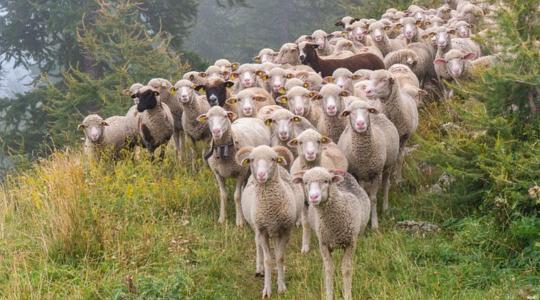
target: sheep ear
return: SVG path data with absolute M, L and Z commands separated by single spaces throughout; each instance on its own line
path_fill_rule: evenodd
M 153 92 L 154 96 L 158 96 L 161 94 L 157 91 L 155 91 Z
M 239 65 L 239 63 L 237 62 L 235 62 L 231 64 L 231 69 L 232 71 L 236 71 L 238 69 Z
M 334 78 L 331 76 L 327 76 L 323 78 L 323 82 L 326 83 L 332 83 L 334 82 Z
M 334 34 L 328 34 L 326 37 L 327 40 L 334 38 Z
M 226 81 L 225 84 L 225 86 L 229 88 L 233 86 L 234 84 L 234 82 L 230 81 Z
M 207 122 L 208 118 L 206 114 L 202 114 L 197 117 L 197 121 L 202 124 L 205 124 Z
M 433 37 L 437 34 L 434 32 L 430 32 L 428 35 L 428 37 L 432 38 Z
M 205 86 L 203 85 L 197 85 L 194 89 L 200 94 L 204 94 L 205 92 Z
M 281 96 L 277 98 L 278 102 L 284 105 L 288 103 L 288 99 L 287 96 Z
M 230 74 L 229 79 L 230 80 L 236 80 L 234 79 L 238 78 L 239 74 L 236 72 L 234 72 Z
M 294 161 L 294 157 L 292 153 L 288 148 L 281 146 L 275 146 L 271 148 L 278 154 L 278 163 L 279 163 L 283 166 L 290 165 Z
M 331 182 L 334 183 L 339 183 L 343 181 L 345 179 L 342 176 L 338 175 L 336 175 L 334 174 L 331 179 Z
M 109 126 L 109 124 L 105 121 L 101 121 L 100 124 L 102 126 Z
M 353 30 L 353 28 L 351 27 L 347 27 L 349 28 L 345 28 L 345 30 L 341 33 L 343 34 L 347 34 L 348 32 L 352 32 Z
M 319 100 L 323 99 L 323 96 L 317 93 L 314 97 L 310 98 L 313 100 Z
M 300 117 L 295 115 L 296 116 L 294 116 L 290 119 L 295 123 L 299 123 L 301 122 L 301 118 Z
M 328 144 L 332 141 L 331 140 L 330 138 L 326 136 L 322 136 L 320 140 L 321 144 Z
M 82 124 L 79 124 L 77 128 L 78 130 L 82 130 L 86 128 L 86 125 Z
M 269 127 L 270 126 L 272 125 L 273 121 L 273 119 L 269 118 L 268 118 L 264 120 L 264 124 Z
M 169 91 L 170 94 L 174 96 L 175 95 L 177 91 L 176 87 L 171 87 Z
M 392 28 L 391 27 L 387 25 L 386 26 L 385 25 L 383 29 L 385 30 L 383 31 L 388 31 Z M 395 26 L 401 25 L 399 24 Z
M 195 75 L 193 74 L 192 73 L 189 77 L 189 80 L 192 81 L 195 79 Z
M 234 112 L 230 111 L 225 112 L 227 113 L 227 116 L 231 122 L 237 119 L 237 115 Z
M 237 98 L 233 97 L 231 97 L 227 99 L 226 102 L 227 104 L 232 105 L 238 102 Z
M 468 60 L 473 60 L 477 57 L 476 56 L 474 53 L 470 52 L 463 56 L 463 59 Z
M 293 76 L 293 74 L 292 73 L 288 73 L 286 76 L 287 79 L 291 79 Z
M 359 80 L 361 78 L 360 75 L 356 74 L 354 74 L 350 76 L 350 79 L 354 81 Z
M 392 85 L 393 85 L 395 81 L 393 77 L 390 77 L 388 80 L 389 84 Z
M 401 23 L 399 23 L 395 25 L 396 30 L 397 29 L 401 29 L 403 27 Z M 385 30 L 387 30 L 389 29 L 386 29 L 386 27 L 385 28 Z M 387 27 L 391 27 L 389 26 L 387 26 Z
M 348 31 L 352 31 L 352 27 L 351 30 L 346 30 L 341 32 L 341 36 L 346 37 L 348 35 Z
M 418 26 L 422 24 L 422 21 L 420 20 L 416 20 L 415 24 Z M 429 25 L 427 23 L 426 21 L 426 25 Z
M 122 94 L 126 96 L 130 96 L 130 90 L 128 89 L 124 89 L 122 92 Z
M 256 63 L 260 63 L 261 61 L 261 60 L 260 56 L 254 56 L 252 60 Z
M 308 93 L 307 96 L 307 97 L 312 98 L 316 96 L 318 94 L 316 92 L 312 91 Z
M 343 111 L 340 116 L 343 118 L 348 117 L 350 115 L 351 111 L 347 109 Z
M 242 166 L 248 166 L 250 161 L 248 157 L 251 152 L 253 151 L 254 147 L 246 146 L 248 147 L 243 147 L 238 150 L 235 156 L 236 163 Z
M 430 26 L 431 24 L 431 22 L 430 21 L 426 21 L 423 23 L 427 26 Z M 421 23 L 421 21 L 417 21 L 417 25 L 420 25 Z
M 335 24 L 335 26 L 344 26 L 345 24 L 340 20 L 341 21 L 337 21 Z
M 252 99 L 258 102 L 263 102 L 267 100 L 267 98 L 263 96 L 253 96 Z
M 296 147 L 298 144 L 298 140 L 295 138 L 294 138 L 288 142 L 287 145 L 290 147 Z
M 205 72 L 199 72 L 199 76 L 203 77 L 203 78 L 207 77 L 207 73 Z
M 450 29 L 446 32 L 453 35 L 454 33 L 455 35 L 455 29 Z
M 303 87 L 307 89 L 308 87 L 309 89 L 309 83 L 305 82 L 304 81 Z
M 441 65 L 446 63 L 446 60 L 443 58 L 437 58 L 434 60 L 434 64 Z
M 285 87 L 280 87 L 282 88 L 279 88 L 278 92 L 281 96 L 282 95 L 286 94 L 287 91 Z
M 255 74 L 259 77 L 265 80 L 269 79 L 268 78 L 265 72 L 261 70 L 257 70 Z
M 303 172 L 299 172 L 295 174 L 294 175 L 292 182 L 296 184 L 303 184 L 303 175 L 305 172 L 301 171 Z
M 339 96 L 343 97 L 347 97 L 351 95 L 350 94 L 348 91 L 344 90 L 340 92 L 339 95 Z

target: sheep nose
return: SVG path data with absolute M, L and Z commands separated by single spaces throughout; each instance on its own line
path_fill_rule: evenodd
M 356 124 L 357 128 L 364 128 L 365 126 L 365 122 L 363 121 L 357 121 Z
M 305 59 L 305 55 L 301 54 L 299 57 L 301 61 L 304 61 Z
M 316 202 L 318 200 L 319 196 L 319 194 L 317 193 L 310 193 L 309 197 L 311 202 Z
M 212 128 L 212 133 L 215 135 L 219 135 L 221 131 L 219 128 L 214 128 L 213 130 Z
M 327 108 L 329 111 L 334 111 L 336 108 L 336 106 L 334 105 L 328 105 Z

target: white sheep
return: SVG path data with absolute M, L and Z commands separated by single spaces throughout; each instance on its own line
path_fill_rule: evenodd
M 234 96 L 226 100 L 226 103 L 232 106 L 236 106 L 237 110 L 237 115 L 240 117 L 255 117 L 260 109 L 265 106 L 272 105 L 275 103 L 272 97 L 265 89 L 258 87 L 252 87 L 250 88 L 246 88 L 239 92 Z
M 83 149 L 85 154 L 91 158 L 98 159 L 107 151 L 111 151 L 112 157 L 117 157 L 120 151 L 124 148 L 133 146 L 136 136 L 129 127 L 128 119 L 124 116 L 113 116 L 104 120 L 98 114 L 91 114 L 84 118 L 81 124 L 78 125 L 78 129 L 83 131 L 85 135 L 85 140 Z
M 227 193 L 225 187 L 225 178 L 236 178 L 236 184 L 234 197 L 236 212 L 236 226 L 243 226 L 244 222 L 241 210 L 240 198 L 243 186 L 248 174 L 248 169 L 236 163 L 234 157 L 239 148 L 249 146 L 270 145 L 270 132 L 265 126 L 262 120 L 254 118 L 242 118 L 232 122 L 236 117 L 235 112 L 225 111 L 221 106 L 214 106 L 205 114 L 200 115 L 197 119 L 202 123 L 207 123 L 211 133 L 212 137 L 209 153 L 204 156 L 215 177 L 218 184 L 220 195 L 220 210 L 218 222 L 223 224 L 226 219 L 226 214 L 225 205 L 227 198 Z
M 345 155 L 349 164 L 348 170 L 358 181 L 368 194 L 371 202 L 371 228 L 378 230 L 377 199 L 377 194 L 382 182 L 383 192 L 383 211 L 388 208 L 388 193 L 390 186 L 390 178 L 393 172 L 398 159 L 399 151 L 399 137 L 397 129 L 391 121 L 374 106 L 367 102 L 353 96 L 354 99 L 347 109 L 343 111 L 342 116 L 348 118 L 349 124 L 339 140 L 338 145 Z
M 367 194 L 350 174 L 333 172 L 321 167 L 315 167 L 303 173 L 295 174 L 293 182 L 303 184 L 306 197 L 309 202 L 309 223 L 316 233 L 319 243 L 319 247 L 324 266 L 325 290 L 327 299 L 334 299 L 333 282 L 334 268 L 331 253 L 336 249 L 344 249 L 341 266 L 343 281 L 343 298 L 347 300 L 352 299 L 353 258 L 355 253 L 358 236 L 364 233 L 370 214 L 370 202 Z
M 323 86 L 319 92 L 311 99 L 319 101 L 322 112 L 315 125 L 320 132 L 330 137 L 332 141 L 338 141 L 340 136 L 345 128 L 346 124 L 345 120 L 339 117 L 341 113 L 346 107 L 344 99 L 352 94 L 348 91 L 343 89 L 335 84 L 330 83 Z
M 279 293 L 286 291 L 284 268 L 284 257 L 287 244 L 294 226 L 301 216 L 304 204 L 302 190 L 299 185 L 293 184 L 291 176 L 284 167 L 292 158 L 290 151 L 283 147 L 259 146 L 255 148 L 251 147 L 241 148 L 235 156 L 238 163 L 251 169 L 251 175 L 242 195 L 242 211 L 247 222 L 255 232 L 256 256 L 256 274 L 260 274 L 264 271 L 264 286 L 262 292 L 262 298 L 271 297 L 271 277 L 273 256 L 277 263 L 277 284 Z M 271 244 L 274 244 L 274 256 L 271 251 Z M 304 227 L 305 231 L 310 230 Z
M 368 33 L 370 34 L 375 46 L 377 46 L 383 55 L 384 57 L 390 52 L 404 48 L 406 45 L 404 40 L 400 39 L 390 39 L 387 35 L 386 31 L 391 28 L 378 20 L 377 22 L 373 23 L 369 26 Z
M 311 99 L 316 95 L 316 92 L 310 91 L 305 88 L 301 87 L 294 87 L 287 91 L 287 95 L 280 96 L 277 101 L 283 105 L 287 105 L 290 111 L 297 115 L 302 116 L 306 118 L 313 124 L 317 124 L 318 121 L 322 113 L 320 106 L 315 103 L 312 103 Z

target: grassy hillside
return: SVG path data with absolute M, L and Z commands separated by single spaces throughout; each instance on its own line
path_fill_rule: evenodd
M 197 168 L 185 167 L 167 159 L 161 163 L 151 163 L 147 160 L 92 163 L 85 161 L 78 150 L 67 150 L 35 163 L 32 168 L 9 176 L 0 191 L 0 297 L 8 299 L 82 299 L 86 298 L 143 299 L 255 299 L 260 297 L 263 280 L 254 276 L 255 253 L 253 235 L 249 228 L 236 228 L 234 224 L 234 205 L 229 201 L 227 224 L 218 226 L 218 191 L 210 172 L 199 159 Z M 358 299 L 430 299 L 514 299 L 538 293 L 539 275 L 534 263 L 527 261 L 519 250 L 506 243 L 490 220 L 464 208 L 460 202 L 427 192 L 440 174 L 428 172 L 423 164 L 422 140 L 418 139 L 421 147 L 409 157 L 405 174 L 406 182 L 392 190 L 390 212 L 382 218 L 381 234 L 370 232 L 360 240 L 355 259 L 353 294 Z M 308 255 L 300 255 L 300 229 L 296 229 L 287 250 L 286 265 L 288 292 L 275 299 L 319 299 L 324 293 L 321 261 L 314 235 L 311 242 L 312 250 Z M 442 124 L 451 117 L 452 104 L 432 104 L 422 112 L 424 122 L 418 135 L 427 138 L 434 135 L 432 129 Z M 443 227 L 438 234 L 412 234 L 396 228 L 396 222 L 409 219 L 429 221 Z

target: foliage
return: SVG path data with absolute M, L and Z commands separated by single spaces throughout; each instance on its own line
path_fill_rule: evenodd
M 103 8 L 110 9 L 111 3 L 99 0 L 38 1 L 22 0 L 0 0 L 0 47 L 5 55 L 2 61 L 14 60 L 17 65 L 21 64 L 27 67 L 36 64 L 46 73 L 62 71 L 70 66 L 87 66 L 84 50 L 77 37 L 77 32 L 81 33 L 81 19 L 86 23 L 85 30 L 93 27 L 96 16 L 100 14 Z M 194 22 L 197 10 L 197 2 L 193 0 L 142 0 L 135 3 L 140 8 L 133 17 L 144 25 L 148 33 L 167 32 L 171 37 L 171 46 L 177 51 L 181 49 L 183 39 L 188 35 L 188 31 Z
M 420 5 L 426 7 L 435 7 L 440 4 L 440 1 L 432 0 L 383 0 L 373 1 L 351 0 L 340 0 L 340 5 L 344 7 L 350 16 L 361 18 L 379 18 L 387 9 L 392 7 L 402 11 L 406 10 L 411 4 Z

